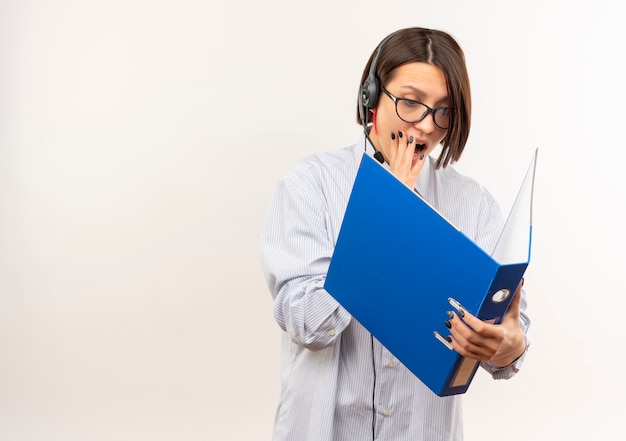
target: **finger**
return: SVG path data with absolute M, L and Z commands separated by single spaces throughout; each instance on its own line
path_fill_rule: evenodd
M 414 186 L 415 180 L 411 180 L 411 173 L 412 159 L 411 148 L 413 148 L 412 143 L 412 138 L 407 139 L 407 136 L 401 131 L 391 134 L 393 151 L 392 149 L 392 158 L 390 161 L 390 171 L 400 180 L 410 187 Z
M 480 361 L 487 361 L 493 356 L 485 353 L 476 352 L 469 350 L 462 346 L 456 344 L 455 340 L 452 338 L 452 349 L 456 351 L 460 355 L 463 357 Z
M 461 330 L 453 326 L 451 330 L 451 343 L 454 350 L 462 356 L 480 360 L 489 360 L 495 352 L 491 347 L 483 345 L 476 344 L 467 338 L 467 335 Z
M 499 332 L 493 325 L 480 319 L 463 309 L 459 309 L 459 315 L 453 314 L 453 320 L 450 321 L 454 329 L 460 333 L 464 338 L 466 340 L 473 343 L 477 343 L 478 339 L 494 339 L 499 337 Z
M 508 309 L 506 315 L 518 318 L 521 311 L 521 299 L 522 295 L 523 278 L 519 285 Z
M 397 155 L 398 149 L 398 137 L 396 133 L 392 132 L 390 136 L 391 140 L 390 145 L 390 153 L 389 164 L 392 169 L 395 163 Z
M 419 175 L 426 161 L 426 157 L 423 151 L 420 151 L 419 154 L 418 159 L 412 167 L 410 171 L 410 179 L 414 182 L 416 182 Z M 410 153 L 411 155 L 411 162 L 415 153 L 415 147 L 411 146 L 412 148 Z
M 407 138 L 402 131 L 398 131 L 397 136 L 398 141 L 397 148 L 397 156 L 396 160 L 395 167 L 401 178 L 403 182 L 408 175 L 410 170 L 411 164 L 410 160 L 407 153 L 410 149 L 409 148 L 409 140 L 413 140 L 411 138 Z
M 486 361 L 493 357 L 497 350 L 497 345 L 494 340 L 487 338 L 483 338 L 474 332 L 469 328 L 464 329 L 458 325 L 458 319 L 457 324 L 453 325 L 450 331 L 451 342 L 453 349 L 463 356 Z
M 399 131 L 399 150 L 401 153 L 401 161 L 403 166 L 407 172 L 410 170 L 412 159 L 412 153 L 414 148 L 413 143 L 413 136 L 407 136 L 401 131 Z

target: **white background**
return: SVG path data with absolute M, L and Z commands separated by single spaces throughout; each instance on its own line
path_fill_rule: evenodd
M 487 185 L 507 213 L 534 149 L 538 147 L 532 261 L 527 274 L 532 347 L 522 372 L 510 382 L 494 382 L 480 371 L 465 398 L 466 439 L 551 440 L 602 439 L 621 432 L 626 406 L 623 318 L 626 235 L 624 231 L 624 85 L 623 42 L 626 38 L 617 2 L 522 1 L 320 1 L 307 3 L 283 0 L 238 2 L 187 0 L 72 1 L 2 0 L 0 12 L 0 440 L 269 440 L 279 389 L 279 330 L 272 317 L 271 300 L 259 267 L 258 246 L 261 228 L 275 184 L 296 160 L 313 153 L 355 143 L 360 131 L 354 120 L 356 94 L 362 69 L 375 46 L 387 34 L 403 26 L 436 27 L 453 33 L 466 52 L 473 87 L 474 115 L 470 141 L 457 168 Z

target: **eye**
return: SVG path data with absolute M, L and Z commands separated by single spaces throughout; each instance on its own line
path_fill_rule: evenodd
M 422 105 L 423 104 L 418 101 L 413 100 L 404 98 L 402 101 L 407 108 L 416 108 L 422 106 Z

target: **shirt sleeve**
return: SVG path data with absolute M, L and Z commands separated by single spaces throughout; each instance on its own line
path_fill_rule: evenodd
M 292 173 L 279 183 L 272 201 L 263 231 L 260 252 L 263 271 L 274 301 L 273 309 L 275 320 L 294 342 L 309 349 L 318 350 L 332 345 L 351 320 L 349 313 L 330 295 L 323 288 L 334 246 L 333 240 L 329 233 L 329 209 L 320 180 L 312 173 Z

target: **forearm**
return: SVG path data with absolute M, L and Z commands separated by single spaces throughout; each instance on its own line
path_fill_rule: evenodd
M 323 289 L 324 277 L 319 277 L 306 280 L 296 280 L 284 284 L 279 291 L 274 302 L 274 317 L 281 328 L 287 333 L 291 340 L 297 344 L 312 350 L 317 350 L 325 348 L 333 344 L 350 321 L 351 317 L 346 310 L 341 307 L 336 300 Z
M 274 301 L 273 311 L 275 319 L 279 325 L 295 343 L 313 350 L 318 350 L 332 345 L 351 320 L 350 315 L 323 288 L 334 245 L 331 235 L 328 230 L 330 222 L 325 198 L 319 196 L 319 188 L 307 177 L 293 176 L 279 184 L 264 230 L 261 243 L 261 258 L 264 274 Z

